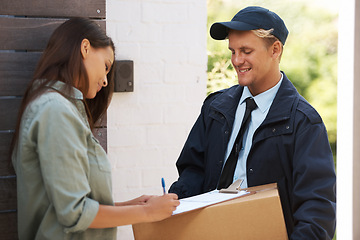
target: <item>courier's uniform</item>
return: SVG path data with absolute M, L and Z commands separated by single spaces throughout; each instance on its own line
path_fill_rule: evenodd
M 267 115 L 265 119 L 253 135 L 252 145 L 246 163 L 246 174 L 249 187 L 259 185 L 276 182 L 278 184 L 288 232 L 291 239 L 330 239 L 329 234 L 333 235 L 335 228 L 335 188 L 336 178 L 332 154 L 329 144 L 326 129 L 321 118 L 314 108 L 300 95 L 284 73 L 284 78 Z M 205 101 L 202 107 L 201 113 L 191 131 L 177 162 L 179 178 L 171 187 L 169 191 L 178 194 L 180 198 L 191 196 L 216 189 L 222 169 L 225 153 L 232 129 L 236 110 L 244 87 L 237 85 L 228 89 L 222 90 L 209 96 Z
M 12 160 L 17 174 L 18 210 L 18 225 L 19 239 L 116 239 L 116 228 L 100 229 L 88 229 L 99 209 L 99 204 L 113 205 L 111 179 L 111 167 L 105 152 L 91 132 L 82 100 L 82 94 L 78 89 L 72 88 L 73 94 L 69 95 L 63 91 L 65 84 L 57 81 L 49 90 L 30 103 L 23 114 L 20 127 L 18 144 L 14 151 Z

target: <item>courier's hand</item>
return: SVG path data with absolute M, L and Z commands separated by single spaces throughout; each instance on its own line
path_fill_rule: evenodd
M 154 196 L 148 199 L 147 200 L 146 204 L 144 206 L 145 213 L 149 222 L 155 221 L 159 221 L 171 216 L 173 211 L 177 209 L 176 208 L 180 203 L 176 194 L 170 193 L 171 194 L 167 194 L 160 196 Z

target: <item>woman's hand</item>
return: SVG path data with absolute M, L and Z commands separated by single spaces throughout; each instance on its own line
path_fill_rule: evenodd
M 139 197 L 125 202 L 119 202 L 115 203 L 115 206 L 121 206 L 138 205 L 142 205 L 146 204 L 149 199 L 156 196 L 153 195 L 143 195 Z
M 160 196 L 152 196 L 146 200 L 145 206 L 144 207 L 145 213 L 149 222 L 158 221 L 159 221 L 171 216 L 173 212 L 180 203 L 176 194 L 170 193 L 171 194 L 167 194 Z
M 180 203 L 177 195 L 173 193 L 159 196 L 144 195 L 126 202 L 115 203 L 115 206 L 107 205 L 102 205 L 100 204 L 98 212 L 95 218 L 89 227 L 92 228 L 106 228 L 126 225 L 139 223 L 144 222 L 148 222 L 159 221 L 171 216 L 173 212 Z

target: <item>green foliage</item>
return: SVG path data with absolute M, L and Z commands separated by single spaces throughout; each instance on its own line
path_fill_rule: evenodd
M 315 107 L 322 117 L 328 130 L 329 139 L 334 155 L 336 153 L 337 87 L 337 14 L 322 9 L 301 1 L 294 1 L 274 0 L 270 1 L 260 0 L 245 0 L 241 1 L 229 0 L 208 0 L 208 30 L 213 23 L 219 21 L 228 21 L 241 9 L 247 6 L 262 6 L 271 10 L 280 15 L 285 22 L 290 33 L 285 45 L 280 67 L 286 74 L 301 94 Z M 219 41 L 213 40 L 208 34 L 208 94 L 217 90 L 229 87 L 237 83 L 237 76 L 231 64 L 230 55 L 227 41 Z

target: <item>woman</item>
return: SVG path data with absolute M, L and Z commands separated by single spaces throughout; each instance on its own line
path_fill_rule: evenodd
M 116 239 L 116 226 L 152 221 L 158 221 L 170 216 L 179 203 L 175 194 L 168 194 L 161 196 L 144 196 L 122 203 L 113 203 L 111 188 L 111 168 L 105 153 L 91 131 L 94 125 L 106 111 L 112 95 L 113 83 L 114 43 L 104 33 L 96 23 L 84 18 L 74 18 L 65 22 L 54 31 L 35 71 L 34 76 L 25 94 L 19 114 L 19 118 L 12 146 L 12 160 L 17 176 L 18 204 L 18 230 L 20 239 Z

